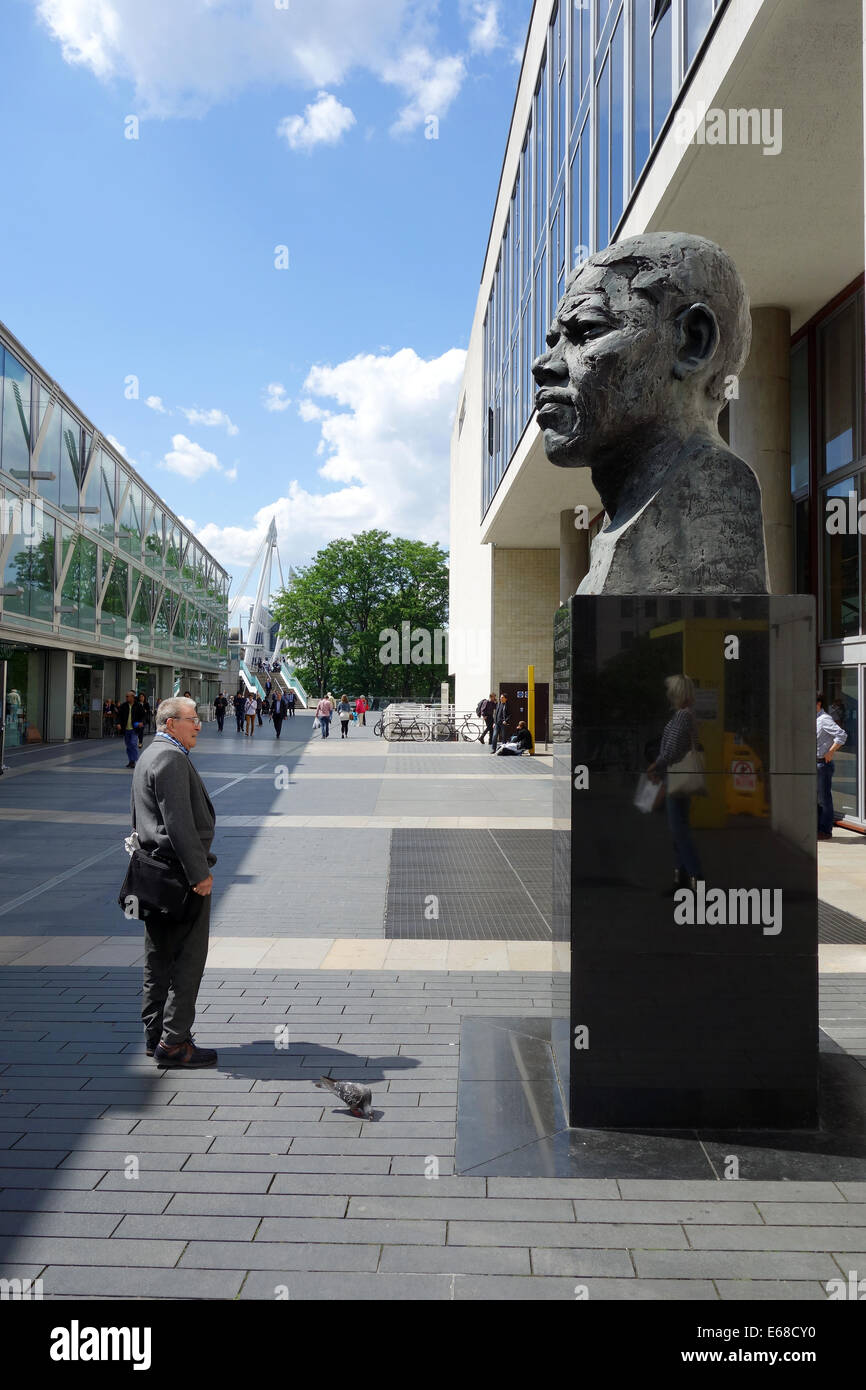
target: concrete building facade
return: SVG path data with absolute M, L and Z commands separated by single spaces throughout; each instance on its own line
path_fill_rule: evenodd
M 744 277 L 752 305 L 753 340 L 750 359 L 732 391 L 720 425 L 734 450 L 753 466 L 761 483 L 772 591 L 814 593 L 818 599 L 817 666 L 829 698 L 844 707 L 848 749 L 837 768 L 834 791 L 837 813 L 866 826 L 863 732 L 859 718 L 866 675 L 866 515 L 857 531 L 860 501 L 866 514 L 864 402 L 863 0 L 611 0 L 535 0 L 505 150 L 452 436 L 451 491 L 451 659 L 458 708 L 472 708 L 482 693 L 525 678 L 529 663 L 543 681 L 551 667 L 553 611 L 587 572 L 590 540 L 604 521 L 588 470 L 560 470 L 548 464 L 533 413 L 532 367 L 570 270 L 598 248 L 643 231 L 683 231 L 707 236 L 726 248 Z M 841 499 L 855 528 L 832 527 Z

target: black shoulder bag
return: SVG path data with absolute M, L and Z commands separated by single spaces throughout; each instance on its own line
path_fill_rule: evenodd
M 124 880 L 118 896 L 118 903 L 128 918 L 158 925 L 175 925 L 189 917 L 192 889 L 179 863 L 156 857 L 139 848 L 133 850 Z M 132 830 L 136 830 L 133 800 Z

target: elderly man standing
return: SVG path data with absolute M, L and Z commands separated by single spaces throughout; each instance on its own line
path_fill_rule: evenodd
M 148 1056 L 154 1056 L 157 1066 L 193 1068 L 217 1065 L 217 1052 L 196 1047 L 191 1034 L 197 996 L 208 951 L 210 907 L 215 857 L 210 851 L 215 829 L 215 812 L 201 778 L 190 758 L 201 726 L 194 699 L 176 697 L 163 700 L 158 708 L 156 738 L 139 759 L 132 785 L 132 816 L 141 851 L 165 862 L 190 885 L 189 905 L 183 920 L 158 923 L 151 919 L 145 922 L 144 986 L 142 1011 Z

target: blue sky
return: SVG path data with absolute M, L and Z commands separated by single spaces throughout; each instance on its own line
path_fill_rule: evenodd
M 5 0 L 0 58 L 0 111 L 7 142 L 0 258 L 0 317 L 103 432 L 118 441 L 143 475 L 239 579 L 274 513 L 284 563 L 300 563 L 329 538 L 373 525 L 447 544 L 448 441 L 528 20 L 531 0 L 444 0 L 440 6 L 389 0 L 259 0 Z M 279 245 L 288 248 L 288 269 L 275 268 Z

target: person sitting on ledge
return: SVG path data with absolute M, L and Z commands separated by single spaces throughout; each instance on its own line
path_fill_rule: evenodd
M 515 732 L 507 743 L 500 745 L 496 750 L 496 755 L 513 756 L 520 756 L 525 752 L 531 752 L 533 748 L 533 738 L 524 721 L 520 721 Z

